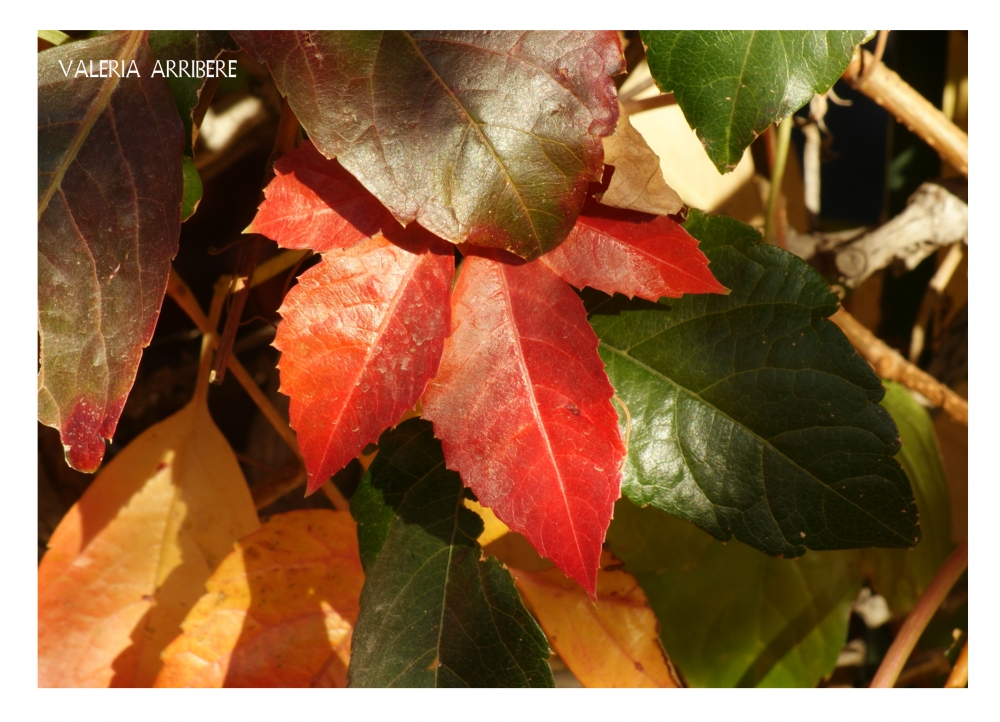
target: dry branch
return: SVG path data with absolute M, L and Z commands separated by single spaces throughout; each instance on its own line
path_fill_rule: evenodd
M 870 363 L 880 377 L 896 381 L 924 396 L 934 406 L 941 407 L 956 421 L 968 426 L 968 402 L 951 389 L 906 360 L 896 351 L 879 339 L 852 316 L 844 310 L 840 310 L 829 318 L 837 324 L 860 354 Z
M 957 126 L 940 110 L 935 107 L 894 72 L 867 51 L 859 51 L 843 75 L 843 79 L 853 87 L 867 95 L 884 108 L 937 151 L 939 155 L 962 173 L 968 177 L 968 135 Z
M 847 287 L 856 287 L 875 272 L 895 262 L 911 270 L 940 247 L 967 240 L 968 232 L 968 203 L 940 184 L 924 183 L 912 195 L 905 210 L 886 224 L 870 232 L 860 229 L 829 234 L 794 234 L 789 240 L 789 248 L 806 260 L 817 254 L 833 253 L 835 265 Z

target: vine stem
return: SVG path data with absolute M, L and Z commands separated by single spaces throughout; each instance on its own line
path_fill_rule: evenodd
M 940 407 L 955 420 L 968 427 L 968 402 L 950 388 L 905 359 L 894 349 L 887 345 L 845 310 L 840 309 L 829 318 L 837 324 L 854 347 L 882 378 L 900 382 L 905 386 L 921 394 L 935 406 Z
M 765 242 L 773 245 L 777 243 L 778 205 L 785 167 L 787 159 L 793 122 L 791 114 L 777 125 L 777 138 L 774 165 L 771 175 L 771 180 L 768 198 L 764 237 Z
M 202 329 L 203 335 L 198 371 L 195 386 L 194 399 L 201 404 L 207 404 L 207 398 L 212 357 L 213 342 L 217 343 L 217 329 L 224 301 L 227 294 L 229 285 L 227 279 L 221 279 L 215 284 L 214 292 L 207 321 L 207 329 Z
M 957 547 L 939 568 L 930 584 L 921 596 L 903 624 L 883 660 L 871 683 L 870 688 L 890 688 L 894 686 L 902 669 L 927 625 L 956 582 L 968 566 L 968 542 L 965 541 Z
M 228 367 L 241 385 L 274 428 L 301 462 L 301 456 L 294 433 L 277 410 L 253 380 L 252 376 L 234 356 L 230 355 L 227 361 Z M 172 267 L 171 269 L 166 292 L 181 308 L 202 332 L 208 334 L 211 330 L 211 325 L 186 283 L 180 277 Z M 219 342 L 218 336 L 212 332 L 210 342 L 215 349 Z

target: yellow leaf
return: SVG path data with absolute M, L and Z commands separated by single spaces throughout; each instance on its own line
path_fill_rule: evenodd
M 615 167 L 608 189 L 598 198 L 602 204 L 659 215 L 671 215 L 681 210 L 683 203 L 679 195 L 665 182 L 660 165 L 660 158 L 655 154 L 641 134 L 632 126 L 624 109 L 620 107 L 620 115 L 615 134 L 604 138 L 605 164 Z
M 493 513 L 491 509 L 481 506 L 478 502 L 468 499 L 464 499 L 464 505 L 471 510 L 477 513 L 482 519 L 484 523 L 484 530 L 478 539 L 479 544 L 484 547 L 494 541 L 504 536 L 509 532 L 509 528 Z
M 510 569 L 517 587 L 545 632 L 550 644 L 584 687 L 679 687 L 683 685 L 659 642 L 659 627 L 645 595 L 632 575 L 613 567 L 621 565 L 607 552 L 603 553 L 597 581 L 597 602 L 596 606 L 584 590 L 555 567 L 532 572 Z
M 39 597 L 39 687 L 150 686 L 159 670 L 161 650 L 180 633 L 180 623 L 202 593 L 205 581 L 238 539 L 260 527 L 253 502 L 235 456 L 202 401 L 193 401 L 173 416 L 149 428 L 110 461 L 56 528 L 38 571 Z
M 199 600 L 182 624 L 184 633 L 169 645 L 163 655 L 164 665 L 156 681 L 156 687 L 270 687 L 345 686 L 352 630 L 357 618 L 360 594 L 364 579 L 358 549 L 355 525 L 348 512 L 313 509 L 275 515 L 258 531 L 241 540 L 206 584 L 207 593 Z

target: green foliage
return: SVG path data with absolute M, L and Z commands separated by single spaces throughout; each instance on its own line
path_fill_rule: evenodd
M 366 575 L 359 616 L 352 642 L 352 657 L 349 672 L 352 686 L 454 687 L 553 686 L 548 646 L 540 628 L 524 607 L 508 573 L 494 557 L 483 561 L 477 538 L 484 528 L 481 519 L 463 505 L 464 493 L 459 475 L 446 469 L 440 443 L 434 438 L 431 423 L 413 418 L 381 436 L 378 455 L 352 500 L 351 510 L 357 522 L 360 554 Z
M 183 160 L 183 196 L 181 212 L 181 221 L 185 221 L 194 214 L 201 200 L 203 192 L 203 187 L 199 173 L 192 160 L 189 156 L 185 156 Z
M 732 291 L 729 295 L 698 295 L 656 304 L 609 299 L 592 309 L 591 323 L 600 339 L 600 352 L 615 390 L 629 410 L 620 420 L 629 441 L 622 493 L 638 505 L 651 505 L 691 521 L 721 540 L 734 537 L 771 555 L 797 557 L 809 549 L 842 549 L 868 546 L 913 547 L 921 538 L 907 477 L 892 456 L 899 451 L 899 436 L 890 416 L 878 403 L 884 392 L 879 380 L 828 317 L 837 307 L 837 300 L 821 277 L 799 258 L 779 248 L 760 244 L 756 230 L 735 220 L 693 213 L 686 227 L 700 241 L 718 280 Z
M 780 121 L 807 103 L 815 93 L 825 93 L 845 70 L 857 45 L 873 35 L 873 31 L 642 31 L 650 70 L 661 92 L 673 92 L 690 126 L 696 130 L 709 156 L 721 173 L 734 168 L 751 142 L 772 123 Z
M 608 536 L 610 547 L 639 581 L 659 619 L 664 647 L 693 687 L 763 686 L 813 686 L 832 670 L 845 639 L 850 609 L 861 583 L 855 551 L 813 553 L 794 561 L 769 558 L 738 542 L 723 545 L 676 518 L 652 508 L 640 509 L 624 499 L 618 502 Z
M 929 414 L 903 386 L 886 381 L 887 394 L 881 403 L 891 414 L 900 432 L 902 448 L 897 458 L 910 480 L 918 509 L 923 541 L 912 551 L 881 549 L 865 549 L 861 555 L 875 591 L 885 597 L 893 613 L 900 616 L 908 613 L 951 551 L 950 499 L 933 422 Z

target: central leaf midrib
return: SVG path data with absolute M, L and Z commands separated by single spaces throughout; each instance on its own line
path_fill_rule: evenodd
M 634 364 L 712 409 L 716 413 L 748 432 L 762 443 L 770 448 L 824 488 L 830 491 L 869 517 L 878 524 L 909 543 L 909 539 L 893 529 L 852 500 L 841 494 L 834 488 L 821 480 L 771 443 L 771 441 L 761 436 L 754 430 L 705 399 L 700 394 L 685 387 L 664 374 L 640 361 L 626 352 L 616 348 L 600 340 L 599 345 Z M 787 539 L 782 531 L 782 536 L 786 542 L 794 546 L 795 542 Z M 767 506 L 774 520 L 773 511 L 769 502 Z
M 432 74 L 437 83 L 444 89 L 448 96 L 466 119 L 469 124 L 474 130 L 482 143 L 492 156 L 504 175 L 509 186 L 515 194 L 524 212 L 524 216 L 530 225 L 539 252 L 543 250 L 540 236 L 532 218 L 528 207 L 509 171 L 501 159 L 497 151 L 485 135 L 480 126 L 474 119 L 471 114 L 421 51 L 415 39 L 406 31 L 399 31 L 410 42 L 418 58 L 422 61 Z

